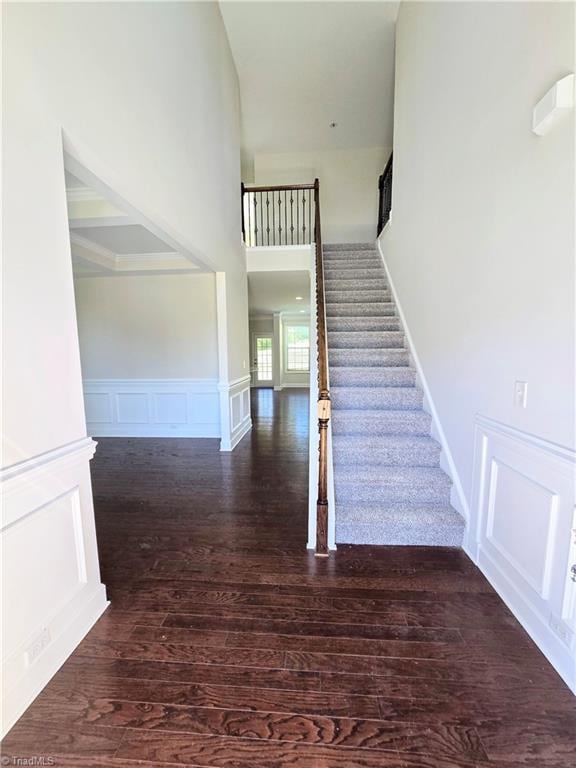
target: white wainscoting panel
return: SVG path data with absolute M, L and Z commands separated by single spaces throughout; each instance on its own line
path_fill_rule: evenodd
M 251 377 L 248 375 L 232 381 L 223 381 L 218 386 L 220 394 L 220 408 L 222 428 L 221 433 L 221 451 L 231 451 L 250 430 L 252 426 L 250 403 L 250 389 Z
M 572 689 L 576 693 L 576 584 L 571 578 L 570 570 L 576 554 L 576 536 L 574 514 L 574 493 L 576 465 L 574 452 L 478 415 L 476 422 L 473 505 L 466 549 L 549 660 Z
M 85 379 L 84 384 L 84 396 L 88 434 L 98 437 L 118 436 L 125 437 L 220 437 L 219 394 L 216 379 Z
M 7 732 L 74 649 L 107 606 L 104 586 L 100 582 L 89 465 L 96 444 L 89 437 L 0 471 L 2 514 L 0 533 L 2 544 L 2 601 L 3 611 L 2 634 L 2 735 Z

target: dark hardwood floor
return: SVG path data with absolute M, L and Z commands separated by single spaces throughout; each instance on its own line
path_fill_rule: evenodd
M 576 701 L 479 572 L 462 552 L 438 548 L 341 548 L 328 561 L 306 553 L 308 404 L 306 391 L 254 392 L 254 430 L 231 455 L 219 453 L 217 440 L 157 439 L 101 439 L 92 466 L 102 576 L 113 604 L 5 739 L 3 763 L 11 759 L 52 758 L 55 765 L 89 768 L 183 765 L 211 768 L 457 768 L 568 768 L 576 766 Z

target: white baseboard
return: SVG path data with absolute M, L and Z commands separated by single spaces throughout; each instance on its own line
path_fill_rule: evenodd
M 0 485 L 3 503 L 0 534 L 2 541 L 2 579 L 4 587 L 2 634 L 2 735 L 12 726 L 74 649 L 107 606 L 104 586 L 100 583 L 89 466 L 96 444 L 89 438 L 84 438 L 3 470 L 0 474 Z
M 376 243 L 401 322 L 413 364 L 417 372 L 418 380 L 424 394 L 425 406 L 432 416 L 433 432 L 441 444 L 443 457 L 446 465 L 445 470 L 452 480 L 453 486 L 451 496 L 451 503 L 468 524 L 470 517 L 470 509 L 456 465 L 447 439 L 440 420 L 436 406 L 421 363 L 392 277 L 382 250 L 380 238 Z
M 218 388 L 216 379 L 85 379 L 84 384 L 84 398 L 86 411 L 87 429 L 90 435 L 101 437 L 198 437 L 216 438 L 220 436 L 220 421 Z
M 82 601 L 78 601 L 75 614 L 68 608 L 54 617 L 47 627 L 51 639 L 50 644 L 19 680 L 17 685 L 2 693 L 2 716 L 0 738 L 4 737 L 73 652 L 109 605 L 107 600 L 104 586 L 100 585 L 93 595 L 82 595 Z M 11 671 L 11 660 L 2 663 L 2 675 L 5 680 Z M 20 649 L 20 654 L 24 656 L 24 649 Z
M 222 416 L 221 443 L 220 450 L 226 452 L 234 450 L 242 438 L 250 431 L 252 426 L 250 404 L 250 392 L 251 376 L 247 375 L 231 381 L 223 381 L 218 386 L 220 397 L 220 408 Z
M 575 452 L 482 416 L 477 416 L 475 426 L 474 490 L 466 550 L 546 657 L 576 694 L 576 584 L 570 579 L 570 567 L 576 560 L 576 515 L 574 511 L 574 478 L 576 470 Z

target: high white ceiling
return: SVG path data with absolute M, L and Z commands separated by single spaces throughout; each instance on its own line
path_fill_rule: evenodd
M 221 1 L 220 6 L 240 79 L 244 151 L 250 156 L 258 152 L 297 151 L 392 145 L 393 78 L 395 22 L 399 3 L 382 0 L 346 2 L 244 2 L 240 1 Z M 330 128 L 331 122 L 337 122 L 337 128 Z
M 310 280 L 309 273 L 305 271 L 272 271 L 268 272 L 252 272 L 248 274 L 249 310 L 251 315 L 268 315 L 279 312 L 308 315 L 310 311 Z M 297 301 L 297 295 L 303 298 Z

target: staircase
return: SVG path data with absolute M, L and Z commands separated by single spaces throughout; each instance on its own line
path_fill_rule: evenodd
M 430 435 L 431 417 L 423 408 L 423 394 L 416 384 L 416 371 L 411 365 L 402 330 L 379 256 L 372 245 L 324 246 L 325 291 L 327 319 L 336 511 L 336 540 L 340 543 L 368 544 L 461 546 L 465 521 L 450 505 L 451 481 L 440 467 L 440 446 Z

